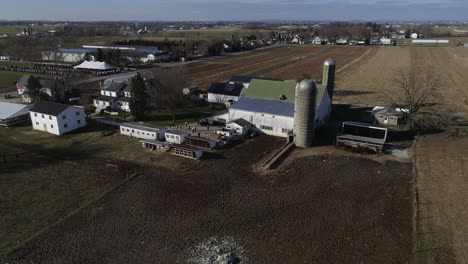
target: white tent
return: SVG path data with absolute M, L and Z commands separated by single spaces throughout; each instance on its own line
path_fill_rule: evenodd
M 82 69 L 99 70 L 110 70 L 116 68 L 111 65 L 105 62 L 93 61 L 85 61 L 82 63 L 74 67 L 76 69 Z

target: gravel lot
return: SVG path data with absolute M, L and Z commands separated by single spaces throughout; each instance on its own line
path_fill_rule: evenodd
M 384 164 L 365 159 L 327 156 L 303 157 L 294 161 L 277 175 L 259 176 L 253 174 L 249 168 L 270 150 L 282 144 L 283 140 L 264 136 L 256 138 L 235 148 L 222 152 L 222 158 L 197 162 L 187 160 L 185 172 L 175 172 L 153 167 L 139 167 L 139 176 L 25 246 L 0 262 L 19 263 L 196 263 L 209 260 L 219 260 L 211 263 L 227 263 L 226 259 L 239 263 L 405 263 L 411 261 L 413 214 L 413 201 L 411 164 L 389 161 Z M 210 257 L 214 250 L 219 256 Z

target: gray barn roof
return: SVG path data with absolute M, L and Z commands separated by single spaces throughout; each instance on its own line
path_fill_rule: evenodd
M 125 87 L 125 83 L 119 82 L 112 82 L 105 85 L 102 90 L 109 91 L 117 92 L 123 90 Z
M 13 118 L 24 115 L 27 115 L 29 110 L 29 106 L 20 104 L 8 103 L 4 102 L 0 102 L 0 120 L 4 120 L 6 119 Z
M 247 111 L 270 114 L 274 115 L 290 117 L 294 117 L 294 103 L 282 101 L 272 100 L 257 99 L 242 97 L 229 108 L 233 109 Z
M 35 112 L 48 115 L 57 116 L 68 108 L 71 105 L 67 105 L 53 102 L 45 101 L 41 101 L 37 103 L 30 109 L 30 112 Z

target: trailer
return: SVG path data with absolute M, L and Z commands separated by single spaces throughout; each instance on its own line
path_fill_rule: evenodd
M 387 136 L 388 131 L 387 128 L 374 125 L 370 124 L 346 121 L 342 123 L 341 132 L 337 134 L 336 139 L 336 145 L 339 147 L 343 147 L 346 149 L 357 151 L 362 150 L 370 150 L 378 153 L 382 153 L 383 151 Z

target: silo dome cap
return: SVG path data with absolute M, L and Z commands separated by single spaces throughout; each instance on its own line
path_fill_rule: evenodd
M 300 81 L 298 88 L 301 90 L 316 90 L 316 85 L 314 81 L 307 79 Z
M 336 61 L 333 59 L 327 59 L 324 63 L 324 65 L 336 65 Z

